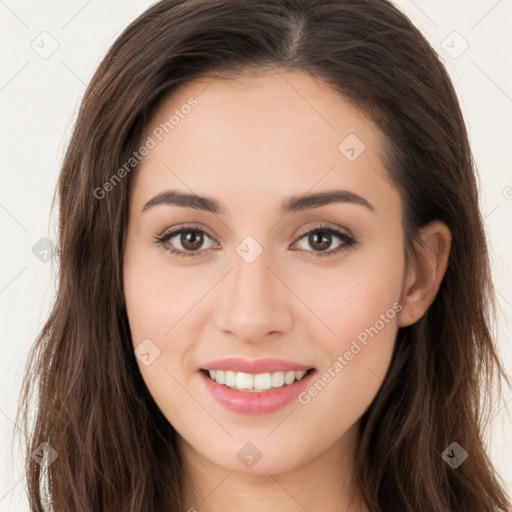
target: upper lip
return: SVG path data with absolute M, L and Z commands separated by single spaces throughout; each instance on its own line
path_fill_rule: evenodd
M 267 358 L 255 360 L 248 360 L 240 358 L 226 358 L 206 363 L 200 368 L 206 370 L 219 370 L 240 372 L 252 374 L 271 373 L 281 371 L 307 371 L 313 367 L 290 361 L 272 358 Z

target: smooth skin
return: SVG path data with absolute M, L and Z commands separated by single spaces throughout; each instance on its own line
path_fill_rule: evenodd
M 327 84 L 302 72 L 274 70 L 249 78 L 204 77 L 171 93 L 149 124 L 145 138 L 193 96 L 198 103 L 143 159 L 132 184 L 125 249 L 124 280 L 127 310 L 134 348 L 148 338 L 161 352 L 148 367 L 137 360 L 143 379 L 163 414 L 178 432 L 189 482 L 186 506 L 204 512 L 235 510 L 239 512 L 366 511 L 363 505 L 348 503 L 359 420 L 378 392 L 389 366 L 398 329 L 420 320 L 434 299 L 447 266 L 451 238 L 448 226 L 436 220 L 421 232 L 426 248 L 419 248 L 413 265 L 405 269 L 401 197 L 388 178 L 378 155 L 382 150 L 382 136 L 377 127 Z M 282 358 L 315 367 L 320 377 L 348 349 L 355 338 L 398 303 L 403 307 L 306 406 L 296 400 L 278 411 L 259 415 L 240 414 L 223 408 L 206 390 L 197 368 L 212 360 L 233 356 L 249 359 Z M 374 209 L 350 202 L 337 202 L 284 215 L 279 210 L 287 197 L 344 188 L 364 198 Z M 223 214 L 161 203 L 142 211 L 147 201 L 169 189 L 215 198 L 224 208 Z M 237 247 L 250 235 L 263 251 L 251 264 L 239 255 Z M 352 162 L 338 146 L 353 133 L 366 147 Z M 250 441 L 263 455 L 252 468 L 245 467 L 236 454 Z M 308 232 L 326 225 L 351 235 L 358 243 L 351 247 L 335 235 Z M 158 236 L 191 224 L 190 234 L 176 235 L 165 244 L 154 243 Z M 168 252 L 172 248 L 196 255 L 180 257 Z M 340 253 L 322 255 L 341 247 Z M 196 228 L 204 231 L 202 242 Z

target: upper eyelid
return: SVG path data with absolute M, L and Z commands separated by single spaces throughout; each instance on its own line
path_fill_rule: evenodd
M 334 226 L 327 223 L 320 223 L 322 224 L 311 227 L 299 230 L 298 234 L 296 236 L 297 240 L 301 238 L 305 235 L 311 232 L 325 230 L 327 231 L 338 232 L 342 235 L 345 235 L 351 238 L 355 239 L 356 237 L 347 229 L 340 226 Z
M 182 232 L 193 231 L 198 231 L 203 233 L 213 240 L 216 238 L 212 236 L 204 229 L 199 227 L 193 226 L 188 226 L 186 225 L 182 227 L 168 229 L 164 230 L 162 234 L 155 237 L 158 239 L 168 238 L 169 239 L 174 237 Z
M 322 230 L 320 229 L 339 231 L 343 234 L 355 238 L 355 236 L 346 228 L 339 226 L 334 226 L 327 223 L 323 223 L 323 224 L 310 227 L 299 230 L 299 231 L 296 237 L 300 237 L 313 231 Z M 174 236 L 179 233 L 185 231 L 198 231 L 202 232 L 208 236 L 213 239 L 215 237 L 209 234 L 207 230 L 199 226 L 189 225 L 185 225 L 181 227 L 165 229 L 161 235 L 157 235 L 159 239 L 171 234 Z

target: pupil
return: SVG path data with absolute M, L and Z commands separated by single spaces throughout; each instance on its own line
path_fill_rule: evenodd
M 190 251 L 198 250 L 202 244 L 202 234 L 196 231 L 186 232 L 182 233 L 181 240 L 183 247 L 187 249 L 187 244 Z
M 331 235 L 327 233 L 319 234 L 321 232 L 317 232 L 317 233 L 310 234 L 310 240 L 309 240 L 312 246 L 314 247 L 317 242 L 316 238 L 319 237 L 324 239 L 324 243 L 320 242 L 319 241 L 320 246 L 318 250 L 326 249 L 329 247 L 330 243 L 330 239 Z

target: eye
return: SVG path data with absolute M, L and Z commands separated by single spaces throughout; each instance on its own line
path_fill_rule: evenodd
M 164 234 L 156 238 L 155 243 L 162 245 L 171 253 L 177 256 L 182 257 L 197 256 L 197 254 L 204 242 L 205 236 L 211 240 L 211 238 L 203 230 L 196 226 L 186 226 L 179 229 Z M 181 248 L 176 249 L 175 244 L 181 245 Z
M 185 226 L 178 229 L 163 234 L 155 238 L 155 243 L 164 246 L 170 253 L 180 257 L 193 257 L 212 247 L 202 248 L 205 238 L 212 240 L 208 234 L 197 226 Z M 296 244 L 304 239 L 306 243 L 313 247 L 313 251 L 302 248 L 308 252 L 313 252 L 320 257 L 333 255 L 355 246 L 358 242 L 354 238 L 343 231 L 327 226 L 318 226 L 301 235 Z M 338 238 L 341 242 L 336 248 L 326 251 L 333 241 L 333 237 Z M 176 248 L 176 244 L 181 245 L 181 248 Z
M 345 250 L 353 247 L 358 243 L 354 238 L 343 231 L 327 226 L 320 226 L 306 232 L 306 233 L 299 238 L 298 243 L 303 240 L 313 248 L 313 251 L 306 251 L 309 252 L 315 252 L 317 257 L 331 256 Z M 342 242 L 336 247 L 328 251 L 324 251 L 331 246 L 334 238 L 338 238 Z

